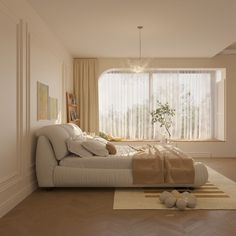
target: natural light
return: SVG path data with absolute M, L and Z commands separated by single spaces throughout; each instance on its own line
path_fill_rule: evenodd
M 134 73 L 122 71 L 110 71 L 103 74 L 99 80 L 99 109 L 100 131 L 113 137 L 119 137 L 123 139 L 136 140 L 145 140 L 160 139 L 164 133 L 163 126 L 161 129 L 158 123 L 152 124 L 151 112 L 157 107 L 157 100 L 163 104 L 167 103 L 175 110 L 175 114 L 172 125 L 170 128 L 171 138 L 181 140 L 206 140 L 218 138 L 218 123 L 223 122 L 223 118 L 219 119 L 218 115 L 223 113 L 224 107 L 220 107 L 217 103 L 220 94 L 219 89 L 217 84 L 222 81 L 222 74 L 220 70 L 213 69 L 203 70 L 198 69 L 190 70 L 183 69 L 181 70 L 166 70 L 152 70 L 141 73 Z

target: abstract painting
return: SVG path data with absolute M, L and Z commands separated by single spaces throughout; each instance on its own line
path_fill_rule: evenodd
M 37 120 L 48 120 L 49 116 L 49 86 L 39 82 L 37 82 Z
M 50 97 L 50 120 L 57 120 L 58 118 L 58 102 L 57 98 L 54 98 Z

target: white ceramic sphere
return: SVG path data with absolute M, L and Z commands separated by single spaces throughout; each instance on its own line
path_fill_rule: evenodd
M 175 198 L 178 198 L 182 195 L 176 190 L 172 190 L 171 193 Z
M 181 195 L 185 197 L 186 195 L 186 197 L 190 195 L 190 193 L 186 191 L 181 194 Z
M 174 196 L 170 196 L 166 198 L 164 204 L 165 202 L 165 206 L 168 208 L 171 208 L 175 206 L 176 202 L 176 198 Z
M 169 192 L 165 191 L 163 192 L 162 192 L 159 198 L 161 203 L 164 203 L 166 198 L 171 196 L 171 194 Z
M 181 194 L 181 198 L 187 201 L 188 201 L 188 199 L 190 195 L 190 193 L 188 192 L 184 192 L 182 193 Z
M 197 204 L 197 198 L 193 195 L 192 195 L 188 197 L 187 206 L 187 207 L 191 208 L 195 208 Z
M 186 200 L 185 200 L 181 198 L 179 198 L 176 202 L 176 206 L 179 210 L 183 210 L 187 207 L 187 203 Z

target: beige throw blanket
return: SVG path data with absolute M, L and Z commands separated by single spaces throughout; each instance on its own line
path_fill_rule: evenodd
M 138 152 L 134 155 L 132 162 L 133 184 L 193 184 L 195 174 L 194 170 L 193 159 L 185 154 L 179 149 L 175 147 L 169 145 L 163 146 L 159 145 L 155 145 Z

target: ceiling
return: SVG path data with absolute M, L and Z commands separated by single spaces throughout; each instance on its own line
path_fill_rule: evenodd
M 236 41 L 236 0 L 125 0 L 27 0 L 74 57 L 138 57 L 138 46 L 139 46 L 137 25 L 143 25 L 142 36 L 142 53 L 143 57 L 211 57 L 216 55 Z

